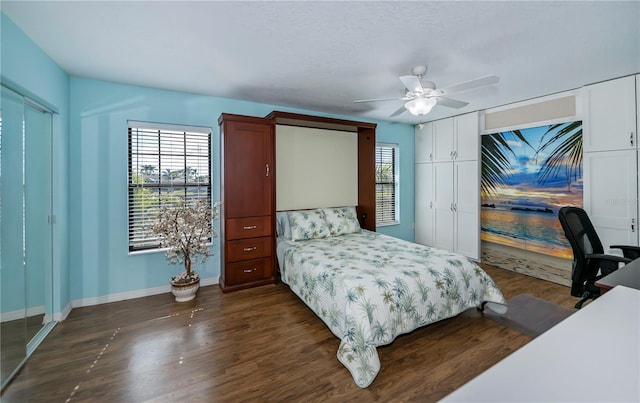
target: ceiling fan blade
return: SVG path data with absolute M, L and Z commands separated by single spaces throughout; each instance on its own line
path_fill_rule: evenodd
M 468 105 L 470 103 L 466 102 L 457 100 L 444 97 L 437 97 L 437 104 L 440 105 L 458 109 L 462 108 Z
M 407 76 L 400 76 L 399 78 L 402 82 L 407 90 L 411 91 L 412 92 L 422 93 L 423 92 L 423 88 L 420 81 L 418 77 L 413 75 L 409 75 Z
M 401 98 L 397 98 L 387 98 L 371 99 L 359 100 L 355 100 L 352 102 L 357 103 L 374 102 L 385 101 L 398 100 Z
M 439 90 L 442 94 L 447 95 L 464 91 L 487 85 L 494 84 L 499 81 L 499 77 L 495 75 L 487 75 L 489 76 L 482 77 L 453 85 Z
M 404 106 L 404 105 L 390 115 L 390 117 L 394 117 L 398 116 L 407 111 L 407 110 Z

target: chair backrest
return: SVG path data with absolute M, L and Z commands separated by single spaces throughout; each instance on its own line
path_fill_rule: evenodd
M 599 268 L 596 261 L 584 259 L 586 254 L 600 254 L 604 253 L 603 246 L 588 215 L 583 209 L 576 207 L 564 207 L 559 210 L 558 217 L 567 239 L 571 246 L 574 256 L 572 275 L 572 295 L 576 296 L 580 296 L 583 292 L 582 288 L 584 280 L 596 276 Z

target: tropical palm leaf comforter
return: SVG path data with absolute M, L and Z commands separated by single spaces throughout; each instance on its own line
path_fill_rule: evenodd
M 470 308 L 479 306 L 484 302 L 498 311 L 506 309 L 504 297 L 488 274 L 473 262 L 461 255 L 405 241 L 382 234 L 364 231 L 336 236 L 292 242 L 279 238 L 278 251 L 282 279 L 324 322 L 341 341 L 336 357 L 351 373 L 356 384 L 363 388 L 369 386 L 381 369 L 376 347 L 391 343 L 397 336 L 434 322 L 454 316 Z

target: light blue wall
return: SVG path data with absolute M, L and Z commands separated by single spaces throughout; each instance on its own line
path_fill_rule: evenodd
M 71 257 L 71 284 L 72 300 L 166 285 L 170 276 L 182 271 L 180 267 L 168 265 L 162 253 L 151 253 L 139 255 L 128 255 L 127 239 L 127 120 L 133 120 L 209 127 L 213 129 L 213 200 L 220 199 L 219 177 L 220 167 L 218 118 L 222 112 L 263 117 L 274 110 L 279 110 L 318 115 L 318 113 L 269 105 L 77 78 L 71 78 L 70 135 L 70 209 L 73 213 L 70 217 L 71 243 L 74 247 Z M 400 144 L 401 225 L 381 228 L 381 232 L 413 241 L 413 127 L 408 125 L 378 122 L 377 136 L 379 141 Z M 205 279 L 220 275 L 219 239 L 215 239 L 212 249 L 217 254 L 197 269 Z M 348 116 L 322 115 L 346 119 L 358 120 Z
M 1 48 L 0 74 L 2 83 L 22 94 L 58 112 L 53 117 L 53 153 L 53 214 L 57 217 L 53 230 L 53 312 L 60 312 L 70 301 L 69 275 L 68 198 L 68 156 L 69 76 L 7 17 L 0 12 L 0 30 Z
M 383 122 L 378 122 L 376 133 L 376 142 L 395 144 L 399 145 L 399 179 L 400 225 L 383 226 L 377 229 L 378 232 L 404 239 L 410 241 L 414 241 L 414 205 L 415 201 L 414 192 L 414 126 L 402 124 Z
M 0 71 L 3 82 L 27 96 L 57 111 L 53 119 L 53 211 L 57 221 L 54 227 L 53 264 L 54 312 L 61 312 L 71 300 L 93 297 L 166 285 L 169 277 L 180 270 L 167 264 L 163 254 L 157 253 L 129 256 L 127 244 L 127 120 L 133 120 L 205 126 L 213 128 L 213 178 L 219 178 L 219 136 L 217 120 L 221 112 L 261 116 L 277 110 L 356 120 L 363 120 L 358 118 L 192 94 L 174 92 L 70 77 L 36 45 L 3 13 L 1 19 L 2 58 Z M 380 232 L 413 241 L 413 126 L 373 121 L 378 124 L 377 141 L 400 144 L 400 185 L 401 221 L 399 225 L 380 228 Z M 212 247 L 216 254 L 199 270 L 204 278 L 217 277 L 220 272 L 218 239 Z M 219 187 L 214 185 L 214 199 L 219 199 Z

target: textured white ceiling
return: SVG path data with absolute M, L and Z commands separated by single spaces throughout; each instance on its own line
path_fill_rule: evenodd
M 393 119 L 388 116 L 402 105 L 401 100 L 357 105 L 352 100 L 403 96 L 403 85 L 396 77 L 409 74 L 413 65 L 428 64 L 427 78 L 441 88 L 489 74 L 500 76 L 499 84 L 458 94 L 454 97 L 471 103 L 461 111 L 437 105 L 424 121 L 482 109 L 580 87 L 586 84 L 640 72 L 640 2 L 522 1 L 472 2 L 416 1 L 340 2 L 318 1 L 283 2 L 153 1 L 44 1 L 2 1 L 0 6 L 3 12 L 68 73 L 75 76 L 307 109 L 314 111 L 416 124 L 422 120 L 407 113 Z

